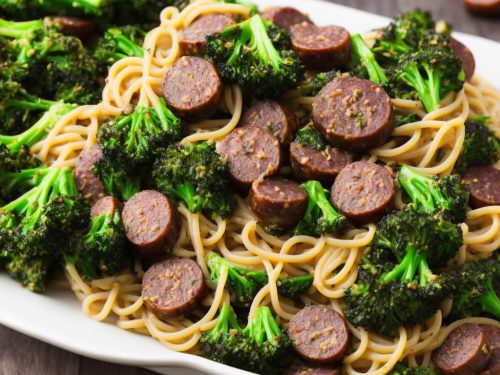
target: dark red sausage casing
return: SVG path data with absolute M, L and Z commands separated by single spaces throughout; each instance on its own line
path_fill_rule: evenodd
M 308 196 L 305 190 L 296 182 L 292 180 L 276 177 L 272 177 L 254 182 L 250 191 L 250 206 L 261 222 L 266 226 L 272 229 L 283 230 L 294 227 L 301 219 L 307 207 L 308 201 Z
M 203 274 L 199 265 L 193 259 L 172 257 L 167 259 L 160 261 L 151 266 L 144 274 L 142 284 L 142 295 L 145 305 L 152 311 L 161 318 L 176 316 L 180 314 L 188 312 L 194 308 L 199 300 L 203 297 L 205 289 L 205 284 Z
M 476 166 L 470 168 L 464 176 L 464 182 L 469 188 L 471 193 L 469 202 L 473 207 L 477 208 L 495 205 L 500 205 L 500 170 L 497 169 L 491 166 Z
M 470 11 L 480 14 L 484 16 L 495 16 L 500 14 L 500 0 L 464 0 L 465 4 Z
M 480 325 L 486 335 L 491 354 L 486 370 L 479 375 L 496 375 L 500 374 L 500 326 L 494 325 Z
M 328 186 L 332 185 L 336 177 L 344 167 L 353 162 L 353 155 L 346 151 L 328 145 L 324 150 L 316 150 L 312 148 L 303 146 L 293 141 L 290 145 L 290 160 L 293 173 L 296 178 L 302 181 L 315 180 L 319 181 Z
M 292 319 L 289 324 L 288 333 L 298 354 L 306 360 L 316 363 L 331 363 L 342 359 L 349 345 L 349 330 L 345 319 L 336 311 L 324 305 L 312 305 L 304 308 L 297 313 Z
M 209 117 L 218 109 L 219 104 L 223 89 L 223 85 L 219 74 L 214 65 L 202 58 L 193 56 L 183 56 L 177 60 L 173 66 L 167 70 L 163 82 L 162 90 L 164 99 L 170 108 L 180 117 L 189 121 L 193 121 Z
M 262 17 L 267 20 L 284 29 L 290 31 L 291 26 L 304 22 L 308 23 L 312 23 L 308 16 L 307 16 L 298 10 L 292 7 L 272 7 L 267 9 L 262 12 Z
M 472 52 L 471 52 L 469 48 L 459 41 L 451 37 L 451 45 L 452 49 L 455 54 L 462 62 L 465 75 L 467 81 L 470 81 L 474 75 L 476 65 L 474 56 Z
M 147 258 L 154 258 L 166 254 L 173 246 L 177 240 L 181 224 L 178 212 L 175 207 L 166 196 L 156 191 L 150 190 L 145 190 L 134 195 L 131 199 L 126 202 L 122 212 L 122 219 L 128 240 L 133 244 L 140 256 Z
M 93 203 L 105 195 L 105 188 L 97 176 L 95 176 L 92 170 L 95 163 L 103 157 L 102 151 L 98 145 L 94 144 L 89 148 L 82 151 L 77 158 L 75 167 L 73 173 L 77 187 L 84 197 L 88 199 Z
M 318 26 L 314 25 L 309 22 L 303 22 L 290 27 L 292 45 L 293 49 L 308 68 L 325 71 L 344 66 L 349 61 L 351 54 L 351 41 L 349 32 L 345 28 L 338 26 Z
M 485 367 L 489 360 L 490 354 L 486 335 L 480 326 L 476 324 L 467 323 L 458 327 L 450 333 L 443 343 L 433 354 L 433 360 L 437 368 L 445 374 L 468 375 L 477 374 Z
M 244 112 L 238 126 L 244 127 L 247 126 L 255 126 L 271 133 L 279 140 L 281 144 L 289 144 L 297 128 L 297 120 L 295 114 L 283 105 L 275 101 L 269 100 L 257 102 L 254 104 Z
M 184 53 L 189 54 L 198 54 L 204 50 L 206 43 L 206 37 L 218 33 L 235 24 L 235 21 L 230 16 L 223 14 L 209 14 L 200 17 L 194 21 L 191 25 L 181 31 L 179 41 L 181 47 Z
M 374 83 L 368 80 L 352 77 L 344 77 L 336 79 L 324 87 L 317 95 L 313 103 L 313 121 L 316 128 L 331 145 L 353 152 L 365 152 L 382 145 L 388 140 L 395 125 L 395 113 L 390 98 L 384 90 Z
M 374 163 L 363 161 L 359 161 L 348 165 L 338 175 L 332 188 L 331 196 L 331 200 L 335 207 L 339 209 L 346 217 L 357 222 L 362 223 L 373 221 L 378 219 L 388 212 L 392 208 L 396 191 L 393 177 L 387 169 Z
M 300 363 L 291 367 L 286 373 L 286 375 L 342 375 L 342 371 L 340 365 L 322 366 L 314 366 L 302 363 Z
M 251 187 L 252 183 L 258 179 L 277 174 L 281 164 L 282 158 L 280 145 L 278 139 L 265 130 L 252 126 L 237 128 L 223 138 L 217 145 L 218 152 L 226 159 L 229 171 L 229 176 L 239 189 L 247 190 Z
M 117 210 L 121 210 L 122 206 L 121 202 L 117 199 L 111 196 L 107 196 L 100 198 L 97 202 L 92 205 L 91 210 L 91 217 L 99 216 L 106 214 L 111 214 Z
M 53 18 L 54 22 L 62 28 L 64 33 L 81 38 L 86 38 L 90 36 L 93 32 L 95 28 L 93 21 L 72 16 L 55 16 Z

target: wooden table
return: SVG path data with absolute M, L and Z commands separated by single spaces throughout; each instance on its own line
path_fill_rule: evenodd
M 0 375 L 50 375 L 54 374 L 75 375 L 88 375 L 101 374 L 112 375 L 116 374 L 125 375 L 144 375 L 153 373 L 142 369 L 124 366 L 120 366 L 93 360 L 67 352 L 0 326 Z M 487 19 L 475 17 L 467 13 L 460 0 L 379 0 L 375 1 L 363 0 L 329 0 L 333 2 L 353 7 L 379 14 L 389 16 L 418 7 L 432 11 L 436 18 L 444 18 L 453 23 L 455 29 L 461 31 L 486 37 L 500 42 L 500 19 Z

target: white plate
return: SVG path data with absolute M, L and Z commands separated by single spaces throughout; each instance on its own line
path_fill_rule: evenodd
M 215 375 L 235 375 L 248 373 L 192 355 L 169 351 L 154 339 L 122 330 L 111 324 L 99 323 L 85 316 L 82 311 L 80 304 L 70 292 L 50 291 L 44 295 L 36 295 L 21 288 L 3 273 L 0 276 L 0 295 L 4 296 L 4 302 L 0 309 L 0 323 L 13 329 L 51 344 L 82 355 L 100 360 L 129 365 L 149 367 L 158 372 L 165 374 L 187 375 L 200 374 L 196 370 Z M 387 24 L 386 18 L 342 6 L 315 0 L 269 0 L 253 0 L 261 6 L 272 5 L 293 5 L 311 16 L 313 20 L 319 24 L 335 24 L 342 25 L 353 32 L 361 32 Z M 497 70 L 500 59 L 500 43 L 469 35 L 457 34 L 457 37 L 471 48 L 477 60 L 477 71 L 481 76 L 486 77 L 496 86 L 500 88 L 500 75 Z

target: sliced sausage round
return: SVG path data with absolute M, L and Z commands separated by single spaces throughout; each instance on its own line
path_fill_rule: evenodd
M 218 72 L 213 64 L 202 58 L 191 56 L 183 56 L 168 70 L 164 78 L 162 89 L 163 96 L 170 108 L 179 116 L 187 120 L 196 120 L 209 117 L 217 110 L 223 89 L 222 82 Z
M 487 369 L 480 375 L 493 375 L 500 374 L 500 327 L 495 325 L 480 325 L 486 335 L 491 354 L 488 364 Z
M 490 355 L 486 336 L 482 328 L 476 324 L 467 323 L 460 326 L 450 333 L 443 343 L 434 353 L 433 360 L 437 368 L 445 374 L 449 374 L 466 375 L 479 373 L 486 365 Z
M 396 190 L 393 177 L 387 169 L 374 163 L 363 161 L 359 161 L 348 165 L 338 175 L 332 187 L 331 198 L 332 203 L 347 217 L 357 222 L 363 223 L 379 219 L 382 216 L 389 211 L 393 204 Z
M 166 196 L 156 191 L 147 190 L 138 193 L 125 203 L 122 213 L 122 219 L 128 240 L 132 243 L 137 250 L 140 256 L 148 258 L 156 257 L 167 253 L 174 245 L 178 237 L 180 226 L 180 222 L 179 215 L 175 207 Z
M 291 367 L 286 373 L 286 375 L 342 375 L 342 371 L 340 366 L 314 366 L 308 365 L 301 363 L 303 364 L 298 364 Z
M 500 205 L 500 170 L 497 169 L 491 166 L 476 166 L 470 168 L 464 176 L 464 181 L 469 188 L 471 193 L 469 202 L 472 206 L 477 208 L 482 207 L 496 205 Z
M 250 206 L 261 222 L 266 226 L 272 229 L 283 230 L 294 227 L 304 215 L 308 202 L 308 196 L 305 190 L 297 182 L 287 179 L 275 177 L 260 179 L 253 183 L 250 193 Z
M 226 159 L 230 176 L 233 181 L 239 188 L 246 189 L 250 188 L 253 182 L 260 178 L 274 175 L 278 173 L 282 160 L 280 145 L 278 139 L 263 129 L 256 127 L 243 127 L 234 130 L 222 139 L 217 147 L 220 154 Z
M 262 17 L 267 20 L 284 29 L 290 31 L 291 26 L 304 22 L 311 23 L 310 18 L 298 10 L 292 7 L 271 7 L 262 12 Z
M 308 68 L 325 71 L 344 66 L 349 61 L 351 54 L 351 41 L 349 32 L 345 28 L 338 26 L 317 26 L 308 22 L 303 22 L 290 27 L 292 45 L 293 49 Z
M 205 284 L 203 274 L 200 266 L 193 259 L 185 258 L 173 257 L 160 261 L 151 266 L 144 274 L 142 284 L 142 295 L 145 305 L 152 311 L 161 318 L 174 316 L 188 312 L 195 307 L 197 303 L 204 294 L 205 288 Z
M 206 42 L 206 37 L 218 33 L 235 24 L 235 21 L 230 16 L 223 14 L 210 14 L 199 17 L 191 25 L 181 31 L 179 42 L 183 51 L 188 54 L 198 54 L 204 50 Z
M 111 214 L 117 210 L 121 210 L 121 202 L 117 199 L 111 196 L 107 196 L 100 198 L 97 202 L 92 205 L 91 212 L 91 217 L 99 216 L 106 214 Z
M 89 148 L 82 151 L 77 158 L 73 174 L 76 183 L 77 189 L 81 192 L 84 197 L 88 199 L 93 203 L 105 195 L 105 189 L 99 178 L 93 174 L 93 165 L 104 156 L 101 149 L 96 143 Z
M 302 181 L 317 180 L 321 182 L 325 185 L 332 185 L 336 177 L 345 166 L 353 162 L 353 155 L 346 151 L 334 147 L 328 146 L 323 150 L 317 150 L 310 147 L 305 147 L 293 141 L 290 145 L 290 158 L 292 170 L 296 178 Z
M 83 39 L 89 37 L 93 33 L 94 29 L 94 24 L 91 20 L 78 18 L 73 16 L 55 16 L 53 18 L 54 22 L 61 27 L 64 33 Z
M 326 306 L 320 305 L 312 305 L 304 308 L 297 313 L 292 319 L 289 324 L 288 333 L 298 354 L 303 358 L 314 363 L 328 363 L 341 360 L 343 357 L 349 345 L 349 331 L 348 326 L 344 318 L 336 311 Z
M 469 48 L 459 41 L 451 37 L 451 45 L 452 49 L 455 54 L 462 62 L 465 75 L 467 81 L 471 80 L 474 74 L 476 65 L 474 56 L 472 52 L 471 52 Z
M 465 4 L 470 11 L 480 14 L 484 16 L 494 16 L 500 14 L 500 0 L 464 0 Z
M 271 133 L 283 144 L 289 144 L 297 128 L 297 120 L 295 114 L 287 108 L 276 101 L 267 100 L 257 102 L 244 112 L 239 124 L 240 127 L 249 126 L 255 126 Z
M 315 126 L 322 135 L 331 145 L 355 152 L 364 152 L 382 145 L 388 140 L 395 125 L 395 113 L 390 98 L 384 90 L 374 83 L 368 80 L 352 77 L 344 77 L 336 79 L 324 87 L 317 95 L 313 103 L 313 121 Z

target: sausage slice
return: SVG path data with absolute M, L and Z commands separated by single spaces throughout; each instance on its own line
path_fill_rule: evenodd
M 471 80 L 474 74 L 476 65 L 474 56 L 470 49 L 462 43 L 454 38 L 451 38 L 451 47 L 456 56 L 462 61 L 463 67 L 465 74 L 466 80 L 469 81 Z
M 90 36 L 93 32 L 95 27 L 94 23 L 90 20 L 76 17 L 72 16 L 55 16 L 53 18 L 54 22 L 61 27 L 64 33 L 84 39 Z
M 202 16 L 197 19 L 189 26 L 181 31 L 179 42 L 183 51 L 188 54 L 198 54 L 204 50 L 206 42 L 206 37 L 218 33 L 235 24 L 235 21 L 230 16 L 223 14 L 211 14 Z
M 121 210 L 121 202 L 115 198 L 111 196 L 106 196 L 99 199 L 96 203 L 92 205 L 91 210 L 91 217 L 99 216 L 106 214 L 110 214 L 117 210 Z
M 470 204 L 476 208 L 495 205 L 500 205 L 500 170 L 497 169 L 491 166 L 476 166 L 470 168 L 464 177 L 464 181 L 468 186 L 471 192 L 470 199 Z
M 218 151 L 227 161 L 230 177 L 237 186 L 242 189 L 249 189 L 254 181 L 261 177 L 265 177 L 274 175 L 278 173 L 282 160 L 280 145 L 278 139 L 266 131 L 260 128 L 254 126 L 250 127 L 237 128 L 227 135 L 222 140 L 218 145 Z
M 82 194 L 85 197 L 93 203 L 105 195 L 105 189 L 99 178 L 95 176 L 92 170 L 95 163 L 100 160 L 103 156 L 101 148 L 96 143 L 89 148 L 82 151 L 77 158 L 75 167 L 73 171 L 73 176 L 74 176 L 77 188 Z
M 223 89 L 222 82 L 218 72 L 213 64 L 202 58 L 190 56 L 183 56 L 168 70 L 164 78 L 162 89 L 163 96 L 170 108 L 179 116 L 187 120 L 196 120 L 209 117 L 217 110 Z
M 376 220 L 382 216 L 392 207 L 396 191 L 393 177 L 387 169 L 374 163 L 363 161 L 358 161 L 347 166 L 340 172 L 336 179 L 331 192 L 331 201 L 345 216 L 357 222 L 363 223 Z
M 147 190 L 136 194 L 129 200 L 125 204 L 122 214 L 122 219 L 128 240 L 132 243 L 137 250 L 140 256 L 150 258 L 162 255 L 169 251 L 175 243 L 178 237 L 180 226 L 180 221 L 177 210 L 167 197 L 157 191 Z
M 283 144 L 289 144 L 297 128 L 297 120 L 295 114 L 287 108 L 276 101 L 267 100 L 257 102 L 245 111 L 240 121 L 240 126 L 255 126 L 271 133 Z
M 500 0 L 463 0 L 468 9 L 472 12 L 480 14 L 484 16 L 494 16 L 500 14 Z
M 288 31 L 290 31 L 291 26 L 304 22 L 311 23 L 310 18 L 298 10 L 292 7 L 271 7 L 261 13 L 263 18 Z
M 486 365 L 490 355 L 486 335 L 480 326 L 476 324 L 466 323 L 453 330 L 440 347 L 434 353 L 433 360 L 437 368 L 445 374 L 449 374 L 466 375 L 479 373 Z
M 395 125 L 395 113 L 390 98 L 384 90 L 374 83 L 368 80 L 352 77 L 345 77 L 336 79 L 324 87 L 317 95 L 313 103 L 313 121 L 315 126 L 322 135 L 331 145 L 355 152 L 365 152 L 382 145 L 387 141 Z
M 349 332 L 347 324 L 344 318 L 336 311 L 326 306 L 320 305 L 312 305 L 306 307 L 298 312 L 292 319 L 289 324 L 288 333 L 293 342 L 293 345 L 298 354 L 303 358 L 314 363 L 328 363 L 341 360 L 343 357 L 349 345 Z
M 493 325 L 480 325 L 486 335 L 491 354 L 488 364 L 487 369 L 480 375 L 493 375 L 500 374 L 500 327 Z
M 286 375 L 342 375 L 342 372 L 340 366 L 324 366 L 318 367 L 309 365 L 303 364 L 298 364 L 291 367 L 286 373 Z
M 204 293 L 205 285 L 203 274 L 200 266 L 193 259 L 172 257 L 156 263 L 145 272 L 142 283 L 142 295 L 145 305 L 158 316 L 162 318 L 175 316 L 189 311 L 194 308 Z
M 305 190 L 296 181 L 282 178 L 273 177 L 260 180 L 258 180 L 253 183 L 250 193 L 250 205 L 253 211 L 264 225 L 272 229 L 283 230 L 294 227 L 304 215 L 308 202 L 308 196 Z
M 299 57 L 309 68 L 324 71 L 342 67 L 349 61 L 351 53 L 351 41 L 349 32 L 345 28 L 338 26 L 324 26 L 322 27 L 314 25 L 309 22 L 303 22 L 290 27 L 291 35 L 292 47 Z
M 292 170 L 296 178 L 302 181 L 317 180 L 326 185 L 332 185 L 336 177 L 344 167 L 353 162 L 353 155 L 343 150 L 329 146 L 322 150 L 317 150 L 309 147 L 305 147 L 293 141 L 290 145 L 290 158 Z

